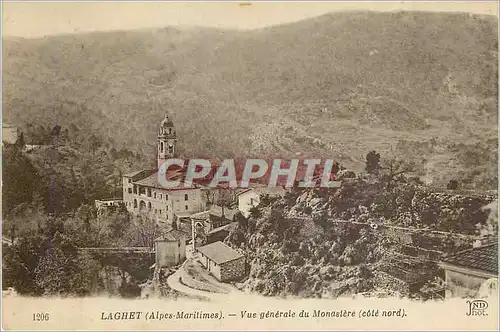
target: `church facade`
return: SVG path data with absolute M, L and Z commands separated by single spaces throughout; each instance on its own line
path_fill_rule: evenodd
M 168 159 L 176 157 L 176 146 L 177 138 L 175 129 L 172 121 L 168 114 L 160 124 L 157 137 L 157 169 L 153 170 L 141 170 L 123 175 L 123 202 L 130 213 L 135 214 L 149 215 L 152 218 L 162 222 L 171 223 L 179 218 L 191 216 L 190 215 L 204 210 L 205 208 L 201 187 L 195 184 L 187 188 L 183 187 L 179 188 L 165 188 L 158 182 L 158 170 L 161 164 Z

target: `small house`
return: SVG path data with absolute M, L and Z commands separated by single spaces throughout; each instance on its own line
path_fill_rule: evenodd
M 186 257 L 186 241 L 189 237 L 188 234 L 182 231 L 173 229 L 167 232 L 161 236 L 154 240 L 155 252 L 155 260 L 156 266 L 162 267 L 166 267 L 173 266 L 177 265 L 184 261 Z
M 284 197 L 287 191 L 285 188 L 281 187 L 256 186 L 243 191 L 237 194 L 238 202 L 238 209 L 247 219 L 250 214 L 251 209 L 259 204 L 262 196 L 277 197 Z
M 218 241 L 196 249 L 200 253 L 202 265 L 217 279 L 222 282 L 237 280 L 241 279 L 245 274 L 245 256 L 222 242 Z
M 455 297 L 477 297 L 482 287 L 492 281 L 496 281 L 496 285 L 498 282 L 498 243 L 492 243 L 480 246 L 455 253 L 441 260 L 440 266 L 445 270 L 446 292 L 446 298 Z

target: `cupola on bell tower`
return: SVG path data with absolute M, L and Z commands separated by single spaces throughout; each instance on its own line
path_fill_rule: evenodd
M 158 133 L 158 146 L 157 151 L 158 159 L 158 168 L 167 159 L 175 157 L 175 146 L 177 141 L 176 132 L 172 121 L 168 114 L 167 114 L 162 122 L 161 122 Z

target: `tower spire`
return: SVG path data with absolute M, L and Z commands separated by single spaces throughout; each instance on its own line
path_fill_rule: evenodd
M 159 127 L 158 136 L 158 168 L 167 159 L 175 157 L 175 147 L 177 140 L 176 133 L 173 122 L 168 112 L 165 112 L 165 118 L 161 122 Z

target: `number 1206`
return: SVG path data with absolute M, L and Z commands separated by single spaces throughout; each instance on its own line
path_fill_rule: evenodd
M 49 313 L 33 313 L 33 321 L 48 321 L 49 319 Z

